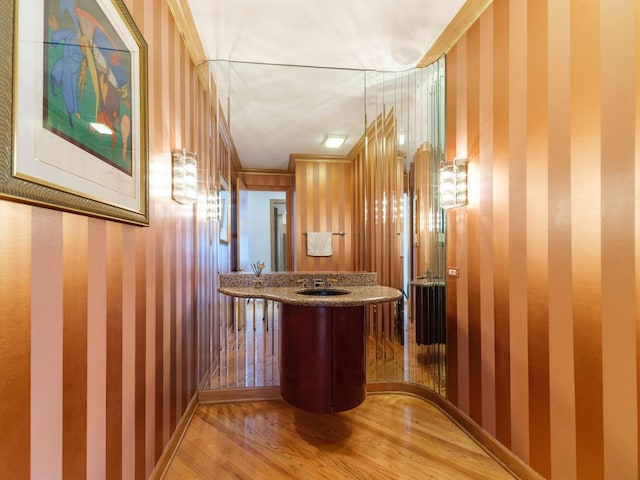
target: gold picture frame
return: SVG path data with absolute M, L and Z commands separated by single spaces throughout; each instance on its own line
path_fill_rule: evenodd
M 139 225 L 149 225 L 147 102 L 147 44 L 122 0 L 99 2 L 95 0 L 76 0 L 72 9 L 64 2 L 33 2 L 12 0 L 1 8 L 0 23 L 0 187 L 1 198 Z

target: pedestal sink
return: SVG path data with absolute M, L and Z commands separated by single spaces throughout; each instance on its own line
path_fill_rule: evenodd
M 283 399 L 292 405 L 306 411 L 318 413 L 336 413 L 354 408 L 364 401 L 366 394 L 366 342 L 364 312 L 365 306 L 339 307 L 317 307 L 281 304 L 280 388 Z
M 219 291 L 224 294 L 240 298 L 263 298 L 280 303 L 280 389 L 283 399 L 292 405 L 306 411 L 320 413 L 334 413 L 354 408 L 364 401 L 366 394 L 366 357 L 367 333 L 365 315 L 367 306 L 396 301 L 402 297 L 402 292 L 394 288 L 378 285 L 375 272 L 282 273 L 264 274 L 265 282 L 262 288 L 254 288 L 253 276 L 236 273 L 220 275 Z

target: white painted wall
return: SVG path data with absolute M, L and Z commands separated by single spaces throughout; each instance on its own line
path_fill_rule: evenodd
M 266 268 L 262 271 L 265 273 L 271 272 L 271 243 L 270 212 L 270 200 L 274 199 L 279 200 L 283 200 L 287 197 L 285 192 L 264 191 L 248 191 L 248 233 L 249 237 L 248 242 L 248 254 L 249 264 L 240 266 L 247 272 L 252 272 L 250 264 L 260 260 L 266 262 Z

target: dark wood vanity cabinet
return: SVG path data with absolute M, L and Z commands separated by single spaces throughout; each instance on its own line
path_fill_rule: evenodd
M 321 413 L 330 413 L 344 411 L 355 407 L 364 401 L 366 394 L 366 343 L 364 313 L 364 306 L 332 307 L 317 307 L 286 304 L 281 304 L 280 366 L 280 387 L 283 398 L 290 404 L 306 411 Z
M 430 283 L 413 283 L 415 303 L 416 343 L 423 345 L 430 345 L 439 343 L 446 344 L 446 308 L 445 287 L 444 283 L 432 282 Z

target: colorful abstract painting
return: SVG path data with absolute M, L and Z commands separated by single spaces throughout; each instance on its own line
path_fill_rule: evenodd
M 45 0 L 44 22 L 44 85 L 43 127 L 129 175 L 132 175 L 132 116 L 130 95 L 132 64 L 131 55 L 98 2 L 94 0 Z

